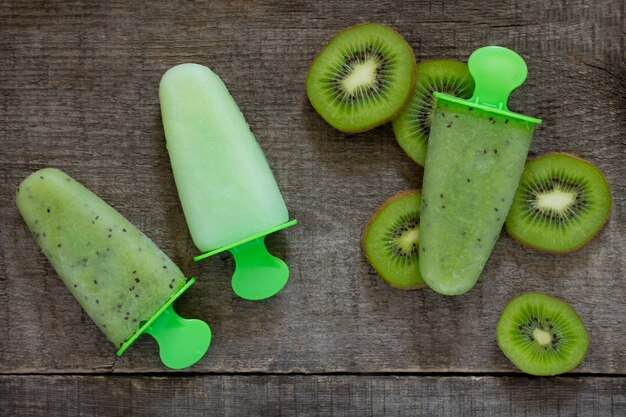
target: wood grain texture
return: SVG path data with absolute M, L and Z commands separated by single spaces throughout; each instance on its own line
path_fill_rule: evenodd
M 531 416 L 537 417 L 552 416 L 618 417 L 626 414 L 626 378 L 607 377 L 575 378 L 448 377 L 386 376 L 364 377 L 346 375 L 342 376 L 209 376 L 181 377 L 77 376 L 42 376 L 0 377 L 0 402 L 0 413 L 14 417 L 125 416 L 231 416 L 235 417 L 254 416 L 320 417 L 327 416 L 386 416 L 390 417 L 429 416 L 496 416 L 500 417 Z
M 47 166 L 59 167 L 89 187 L 144 231 L 189 275 L 200 279 L 178 303 L 179 313 L 208 321 L 215 333 L 210 353 L 191 370 L 201 372 L 366 372 L 514 372 L 514 368 L 499 351 L 495 339 L 495 323 L 507 301 L 524 290 L 544 291 L 568 300 L 579 312 L 589 329 L 592 346 L 578 373 L 626 374 L 625 274 L 624 263 L 626 226 L 625 205 L 626 110 L 624 105 L 623 4 L 618 0 L 452 2 L 419 0 L 402 4 L 385 0 L 332 2 L 233 2 L 67 2 L 3 1 L 0 12 L 0 373 L 62 372 L 138 372 L 163 370 L 154 341 L 144 336 L 120 359 L 66 290 L 28 232 L 15 207 L 14 192 L 20 181 L 33 170 Z M 529 79 L 512 97 L 511 108 L 544 119 L 533 140 L 532 156 L 561 149 L 591 160 L 605 172 L 616 199 L 609 223 L 587 247 L 565 256 L 541 254 L 521 247 L 503 233 L 477 286 L 463 297 L 444 297 L 427 290 L 404 292 L 385 287 L 362 257 L 359 245 L 361 231 L 376 207 L 394 193 L 421 185 L 422 170 L 402 153 L 389 126 L 349 137 L 331 128 L 315 113 L 305 97 L 304 80 L 310 60 L 339 28 L 365 21 L 387 22 L 407 38 L 419 60 L 444 57 L 466 59 L 473 49 L 486 44 L 501 44 L 519 51 L 528 61 Z M 163 136 L 157 92 L 160 76 L 172 65 L 189 61 L 205 64 L 221 75 L 248 120 L 273 169 L 292 216 L 301 224 L 267 238 L 269 248 L 290 263 L 292 281 L 275 299 L 254 303 L 239 300 L 231 291 L 232 260 L 226 253 L 196 264 L 191 259 L 197 252 L 189 236 L 176 193 Z M 573 381 L 600 394 L 604 386 L 615 386 L 615 380 Z M 83 389 L 82 383 L 51 379 L 72 391 Z M 588 394 L 561 394 L 572 400 Z M 453 401 L 472 401 L 462 396 Z M 490 380 L 496 389 L 500 380 Z

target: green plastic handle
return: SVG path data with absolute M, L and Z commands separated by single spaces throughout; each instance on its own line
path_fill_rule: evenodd
M 247 300 L 260 300 L 268 298 L 274 295 L 284 287 L 289 277 L 289 269 L 286 263 L 270 254 L 266 249 L 264 241 L 266 235 L 297 224 L 297 220 L 294 219 L 238 241 L 204 253 L 194 257 L 195 262 L 227 250 L 231 252 L 235 259 L 236 267 L 232 280 L 232 287 L 236 294 Z
M 475 50 L 470 56 L 468 62 L 469 71 L 475 82 L 474 95 L 468 100 L 434 91 L 433 96 L 439 101 L 444 101 L 482 110 L 488 112 L 535 124 L 542 124 L 541 120 L 533 117 L 509 111 L 507 107 L 508 98 L 511 92 L 522 84 L 527 76 L 527 67 L 522 57 L 512 50 L 498 46 L 487 46 Z
M 172 303 L 143 331 L 154 337 L 158 343 L 160 351 L 160 357 L 163 363 L 170 368 L 175 369 L 181 369 L 192 365 L 198 361 L 207 351 L 211 340 L 211 331 L 208 325 L 203 321 L 195 319 L 185 319 L 179 316 L 174 310 Z
M 468 68 L 475 82 L 475 88 L 473 96 L 470 100 L 476 103 L 506 111 L 508 111 L 507 103 L 510 93 L 524 82 L 527 76 L 527 67 L 522 57 L 512 50 L 498 46 L 487 46 L 475 50 L 468 59 Z
M 236 265 L 232 280 L 232 288 L 237 295 L 244 299 L 257 301 L 268 298 L 276 294 L 286 285 L 289 275 L 289 268 L 285 262 L 269 253 L 264 243 L 265 235 L 255 239 L 234 247 L 228 250 L 234 255 Z

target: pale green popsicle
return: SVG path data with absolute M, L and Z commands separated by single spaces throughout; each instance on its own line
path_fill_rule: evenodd
M 16 198 L 18 208 L 40 247 L 68 288 L 98 327 L 118 349 L 126 348 L 125 343 L 137 336 L 138 329 L 154 317 L 160 309 L 173 301 L 173 297 L 186 287 L 184 274 L 153 242 L 120 214 L 97 196 L 59 169 L 45 168 L 30 175 L 19 186 Z M 207 336 L 208 325 L 198 320 L 180 320 L 177 324 L 188 322 L 203 334 L 194 354 L 199 359 L 207 348 L 210 340 L 210 330 Z M 149 333 L 164 331 L 162 322 L 156 319 L 155 324 L 144 330 Z M 167 334 L 163 340 L 157 338 L 162 348 L 168 343 Z
M 233 290 L 243 298 L 253 300 L 268 298 L 282 289 L 287 281 L 289 272 L 286 264 L 268 252 L 264 244 L 265 235 L 295 224 L 295 220 L 289 222 L 288 211 L 267 161 L 240 110 L 220 78 L 207 67 L 196 64 L 182 64 L 169 69 L 162 78 L 159 91 L 163 124 L 171 163 L 179 196 L 192 239 L 199 250 L 205 253 L 194 258 L 198 260 L 228 249 L 235 257 L 236 267 L 232 282 Z
M 207 252 L 247 238 L 288 221 L 288 211 L 270 168 L 243 115 L 220 78 L 207 67 L 195 64 L 182 64 L 168 70 L 162 78 L 159 91 L 161 110 L 168 151 L 181 203 L 193 241 L 200 251 Z
M 524 82 L 527 72 L 526 65 L 521 57 L 509 49 L 493 46 L 478 49 L 469 57 L 468 66 L 476 84 L 474 95 L 470 100 L 464 100 L 442 94 L 436 93 L 437 101 L 429 136 L 423 183 L 419 250 L 420 270 L 426 283 L 437 292 L 450 295 L 463 294 L 475 285 L 498 238 L 519 183 L 535 126 L 541 120 L 508 111 L 506 104 L 509 93 Z

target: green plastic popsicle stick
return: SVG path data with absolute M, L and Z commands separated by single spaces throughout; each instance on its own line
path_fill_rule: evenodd
M 509 111 L 507 107 L 508 98 L 511 92 L 518 87 L 525 81 L 527 74 L 527 67 L 522 57 L 512 50 L 498 46 L 487 46 L 475 50 L 470 56 L 468 62 L 469 71 L 475 82 L 475 89 L 472 98 L 466 100 L 437 92 L 432 94 L 438 99 L 465 105 L 520 120 L 538 124 L 542 123 L 540 119 Z
M 268 298 L 276 294 L 286 285 L 289 274 L 289 268 L 285 262 L 269 253 L 264 243 L 265 235 L 246 243 L 235 247 L 229 250 L 234 256 L 236 265 L 232 280 L 232 287 L 235 293 L 242 298 L 249 300 L 260 300 Z
M 236 265 L 232 280 L 232 287 L 235 293 L 242 298 L 255 301 L 268 298 L 276 294 L 286 285 L 289 275 L 289 269 L 285 262 L 269 253 L 264 242 L 265 236 L 269 234 L 296 224 L 295 219 L 239 241 L 194 257 L 195 262 L 213 255 L 228 250 L 234 255 Z
M 173 369 L 181 369 L 192 365 L 198 361 L 204 354 L 207 350 L 211 339 L 211 331 L 209 327 L 205 322 L 195 319 L 185 319 L 179 316 L 170 305 L 145 331 L 156 339 L 159 345 L 160 351 L 160 358 L 165 365 Z
M 211 331 L 209 326 L 203 321 L 196 319 L 185 319 L 179 316 L 173 309 L 173 302 L 195 282 L 196 278 L 191 278 L 179 291 L 170 298 L 167 302 L 126 341 L 118 351 L 116 355 L 121 356 L 126 349 L 144 332 L 154 337 L 159 345 L 161 361 L 167 366 L 173 369 L 181 369 L 192 365 L 198 361 L 207 351 L 211 341 Z
M 471 54 L 468 60 L 468 69 L 475 82 L 475 89 L 471 101 L 504 110 L 508 111 L 507 104 L 510 93 L 524 82 L 527 76 L 527 67 L 522 57 L 510 49 L 498 46 L 486 46 L 478 49 Z

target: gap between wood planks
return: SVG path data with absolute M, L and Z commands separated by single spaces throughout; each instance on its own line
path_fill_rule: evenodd
M 311 373 L 301 372 L 229 372 L 202 372 L 186 371 L 182 372 L 170 371 L 157 372 L 153 371 L 145 372 L 130 372 L 126 371 L 110 372 L 53 372 L 0 373 L 0 377 L 9 376 L 25 377 L 34 376 L 80 376 L 134 377 L 163 377 L 170 376 L 179 378 L 205 376 L 309 376 L 313 377 L 326 376 L 392 376 L 405 377 L 409 376 L 428 377 L 515 377 L 548 378 L 562 377 L 571 378 L 625 378 L 626 374 L 598 373 L 567 373 L 554 376 L 535 376 L 519 372 L 399 372 L 395 371 L 363 372 L 315 372 Z

